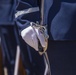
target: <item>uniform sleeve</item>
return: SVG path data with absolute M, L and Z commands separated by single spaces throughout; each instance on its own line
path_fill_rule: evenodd
M 0 25 L 2 25 L 13 24 L 14 22 L 14 6 L 15 2 L 14 1 L 16 0 L 0 0 Z
M 39 7 L 37 1 L 38 0 L 31 0 L 33 1 L 27 0 L 23 0 L 19 2 L 16 9 L 15 18 L 16 24 L 18 28 L 19 33 L 21 33 L 22 30 L 30 25 L 30 22 L 33 22 L 40 21 L 40 14 Z
M 51 13 L 49 14 L 56 15 L 51 17 L 55 17 L 52 19 L 52 21 L 50 25 L 50 31 L 54 40 L 76 40 L 76 1 L 74 0 L 75 1 L 69 0 L 71 1 L 67 0 L 69 1 L 66 0 L 66 2 L 61 2 L 59 7 L 57 8 L 59 9 L 55 9 L 54 12 L 58 10 L 59 11 L 55 14 Z M 53 8 L 54 10 L 54 5 Z

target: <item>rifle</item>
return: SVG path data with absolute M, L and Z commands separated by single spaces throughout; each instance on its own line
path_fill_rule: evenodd
M 43 54 L 45 65 L 45 70 L 44 75 L 51 75 L 50 64 L 47 52 L 45 51 Z M 44 0 L 42 0 L 41 5 L 41 20 L 40 25 L 45 26 L 45 25 L 44 22 L 45 24 L 44 19 L 44 4 L 45 6 Z M 47 34 L 43 34 L 47 37 L 47 39 L 49 38 L 45 35 Z M 47 40 L 47 42 L 48 42 L 48 41 Z

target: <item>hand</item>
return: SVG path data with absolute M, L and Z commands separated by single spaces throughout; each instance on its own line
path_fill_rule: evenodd
M 40 27 L 31 26 L 30 24 L 30 26 L 21 31 L 21 35 L 23 39 L 26 43 L 32 47 L 37 51 L 39 51 L 38 45 L 40 44 L 38 42 L 40 42 L 41 46 L 42 46 L 44 51 L 42 52 L 38 52 L 41 54 L 42 54 L 46 51 L 47 47 L 47 42 L 48 44 L 47 40 L 44 35 L 40 30 Z M 38 40 L 39 40 L 40 41 L 38 41 Z

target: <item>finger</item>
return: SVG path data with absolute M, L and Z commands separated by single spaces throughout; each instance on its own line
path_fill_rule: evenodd
M 35 29 L 37 34 L 37 36 L 43 48 L 44 47 L 46 46 L 44 35 L 37 29 Z

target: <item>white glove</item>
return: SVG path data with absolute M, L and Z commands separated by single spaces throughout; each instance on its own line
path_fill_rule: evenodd
M 30 25 L 30 26 L 21 31 L 21 35 L 23 39 L 26 43 L 32 47 L 37 51 L 39 51 L 38 46 L 38 40 L 39 40 L 42 47 L 43 47 L 44 51 L 45 52 L 47 48 L 47 40 L 46 40 L 44 35 L 43 34 L 40 30 L 39 27 L 35 27 Z

